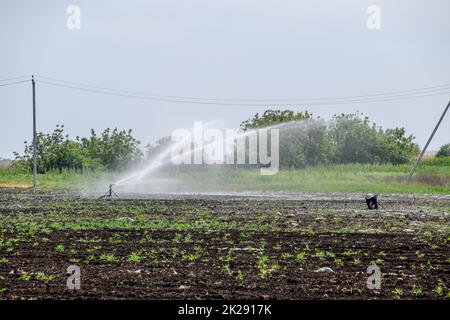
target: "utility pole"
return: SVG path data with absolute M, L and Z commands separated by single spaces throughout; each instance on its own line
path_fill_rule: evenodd
M 37 145 L 36 118 L 36 109 L 35 88 L 35 84 L 34 75 L 32 75 L 32 91 L 33 111 L 33 189 L 36 189 L 37 169 Z
M 410 181 L 415 171 L 423 156 L 426 151 L 428 146 L 435 134 L 442 121 L 450 106 L 450 100 L 434 129 L 432 133 L 422 151 L 417 159 L 414 164 L 405 181 L 405 183 L 411 182 Z

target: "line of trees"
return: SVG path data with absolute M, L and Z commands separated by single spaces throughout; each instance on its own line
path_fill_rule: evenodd
M 406 134 L 405 128 L 383 129 L 375 124 L 370 122 L 369 118 L 360 113 L 334 115 L 331 120 L 327 121 L 318 117 L 307 111 L 297 112 L 290 110 L 266 110 L 261 116 L 258 112 L 251 118 L 242 122 L 240 127 L 243 131 L 268 127 L 278 128 L 280 135 L 279 150 L 280 168 L 301 168 L 311 166 L 334 164 L 361 163 L 387 163 L 398 164 L 407 163 L 419 154 L 419 147 L 414 141 L 414 136 Z M 148 145 L 147 155 L 151 156 L 168 146 L 171 142 L 169 137 L 158 140 L 155 146 Z M 250 167 L 253 165 L 238 165 L 242 167 Z
M 406 134 L 405 128 L 396 128 L 384 130 L 375 124 L 370 122 L 368 118 L 360 113 L 334 115 L 330 121 L 326 121 L 307 112 L 296 112 L 288 110 L 267 110 L 262 115 L 256 114 L 241 124 L 241 129 L 246 130 L 277 125 L 284 122 L 284 126 L 279 126 L 280 138 L 280 166 L 286 168 L 298 168 L 310 166 L 333 164 L 362 163 L 386 163 L 399 164 L 408 162 L 419 153 L 419 147 L 414 141 L 414 136 Z
M 132 136 L 132 130 L 105 129 L 99 136 L 92 128 L 90 137 L 84 138 L 76 137 L 75 140 L 71 140 L 68 135 L 64 133 L 64 125 L 57 125 L 54 131 L 50 134 L 37 133 L 37 156 L 39 173 L 44 173 L 54 170 L 58 170 L 61 172 L 65 169 L 82 172 L 85 170 L 100 171 L 106 170 L 111 171 L 125 170 L 139 162 L 142 158 L 142 152 L 139 148 L 140 142 Z M 25 170 L 32 170 L 33 164 L 33 145 L 25 141 L 25 149 L 22 155 L 16 152 L 13 167 Z
M 296 112 L 289 110 L 267 110 L 261 115 L 257 113 L 251 118 L 241 123 L 241 130 L 247 130 L 278 125 L 280 131 L 279 156 L 281 168 L 300 168 L 319 165 L 357 163 L 387 163 L 398 164 L 407 163 L 419 154 L 419 148 L 412 135 L 407 135 L 404 128 L 382 129 L 361 113 L 334 115 L 331 120 L 326 121 L 307 112 Z M 37 133 L 37 154 L 39 174 L 55 170 L 71 170 L 81 172 L 88 170 L 97 171 L 118 171 L 125 170 L 152 158 L 172 143 L 170 137 L 161 138 L 155 145 L 147 144 L 142 152 L 140 148 L 140 142 L 133 137 L 132 130 L 106 129 L 99 135 L 92 129 L 89 137 L 71 139 L 64 132 L 64 125 L 58 125 L 51 134 Z M 24 170 L 31 171 L 33 166 L 33 146 L 25 141 L 25 149 L 23 154 L 16 153 L 12 166 Z M 450 143 L 441 147 L 438 156 L 450 156 Z

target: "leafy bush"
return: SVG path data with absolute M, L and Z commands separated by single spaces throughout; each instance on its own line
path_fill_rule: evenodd
M 450 156 L 445 157 L 443 156 L 439 156 L 441 157 L 437 157 L 430 159 L 426 159 L 422 160 L 421 165 L 436 166 L 450 166 Z
M 446 145 L 441 146 L 437 154 L 436 153 L 436 157 L 449 157 L 450 155 L 450 143 L 448 144 L 444 144 Z

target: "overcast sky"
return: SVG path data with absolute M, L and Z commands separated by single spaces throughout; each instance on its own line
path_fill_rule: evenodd
M 160 0 L 32 1 L 0 1 L 0 79 L 31 74 L 119 89 L 171 95 L 242 99 L 299 99 L 359 95 L 418 88 L 450 83 L 450 1 L 446 0 L 370 0 L 323 1 L 277 0 Z M 265 109 L 261 107 L 216 106 L 148 101 L 101 95 L 50 86 L 37 82 L 38 130 L 48 132 L 58 123 L 64 123 L 70 135 L 88 136 L 90 128 L 101 130 L 107 127 L 133 128 L 138 139 L 145 143 L 152 142 L 178 128 L 191 128 L 194 120 L 210 121 L 218 120 L 228 128 L 237 127 L 240 122 Z M 401 101 L 329 106 L 298 106 L 296 110 L 307 110 L 326 119 L 336 113 L 361 111 L 383 127 L 404 126 L 423 146 L 449 99 L 449 94 Z M 0 88 L 0 156 L 11 157 L 13 151 L 23 151 L 23 141 L 32 139 L 31 86 L 27 83 Z M 81 30 L 69 30 L 66 26 L 68 15 L 65 10 L 73 3 L 81 8 Z M 450 141 L 450 114 L 448 114 L 431 145 L 431 151 Z M 369 30 L 366 25 L 368 5 L 377 4 L 381 10 L 381 30 Z

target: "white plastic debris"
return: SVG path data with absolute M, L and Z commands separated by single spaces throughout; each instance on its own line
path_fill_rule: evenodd
M 125 220 L 134 221 L 134 219 L 130 217 L 122 217 L 117 219 L 118 220 Z
M 329 267 L 323 267 L 321 268 L 320 268 L 314 271 L 315 272 L 333 273 L 334 271 Z

